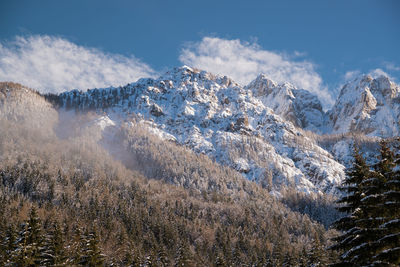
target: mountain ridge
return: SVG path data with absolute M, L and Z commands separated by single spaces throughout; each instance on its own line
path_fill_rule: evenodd
M 384 76 L 380 76 L 375 79 L 368 75 L 362 75 L 344 85 L 333 108 L 326 113 L 329 118 L 329 123 L 332 133 L 361 132 L 367 135 L 371 136 L 390 137 L 399 135 L 400 126 L 399 122 L 400 116 L 400 87 L 394 83 L 390 81 L 388 77 Z
M 261 74 L 247 86 L 242 86 L 229 78 L 184 66 L 168 71 L 157 79 L 144 78 L 125 86 L 100 89 L 91 89 L 85 92 L 74 90 L 56 95 L 45 95 L 46 99 L 58 105 L 60 109 L 83 111 L 95 110 L 99 117 L 92 123 L 99 125 L 103 135 L 103 143 L 111 142 L 112 134 L 118 127 L 133 125 L 143 127 L 163 140 L 169 140 L 188 147 L 197 153 L 204 154 L 223 165 L 230 166 L 247 178 L 273 190 L 289 186 L 306 193 L 317 192 L 337 193 L 336 186 L 340 184 L 344 177 L 344 165 L 348 166 L 353 141 L 341 141 L 329 146 L 323 146 L 307 133 L 325 134 L 335 127 L 332 114 L 339 114 L 335 121 L 342 122 L 341 116 L 357 118 L 357 112 L 364 112 L 363 108 L 351 110 L 352 114 L 342 112 L 347 89 L 356 88 L 368 88 L 372 96 L 385 105 L 387 100 L 395 106 L 398 96 L 398 87 L 387 78 L 361 78 L 343 87 L 337 101 L 331 110 L 324 112 L 318 97 L 303 89 L 298 89 L 289 83 L 278 84 Z M 332 133 L 349 133 L 355 129 L 342 127 Z M 359 98 L 356 93 L 353 103 L 363 103 L 370 98 Z M 376 91 L 384 92 L 379 99 Z
M 187 146 L 196 152 L 205 154 L 222 164 L 230 166 L 240 172 L 248 179 L 256 181 L 265 186 L 293 186 L 303 192 L 335 191 L 334 187 L 344 178 L 344 166 L 334 160 L 332 155 L 303 134 L 302 130 L 278 116 L 259 99 L 253 96 L 252 90 L 246 89 L 225 76 L 220 76 L 186 67 L 176 68 L 157 79 L 142 79 L 125 87 L 89 90 L 85 92 L 73 91 L 59 95 L 59 105 L 64 108 L 74 108 L 78 110 L 96 109 L 105 112 L 113 120 L 127 120 L 131 114 L 135 114 L 136 120 L 162 138 Z

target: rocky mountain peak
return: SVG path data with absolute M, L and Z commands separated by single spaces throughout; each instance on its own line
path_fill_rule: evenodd
M 118 125 L 134 116 L 138 122 L 163 139 L 170 140 L 188 147 L 198 153 L 205 154 L 222 164 L 230 166 L 240 172 L 247 178 L 268 186 L 271 182 L 278 188 L 282 185 L 293 186 L 303 192 L 331 192 L 344 176 L 343 166 L 335 161 L 332 155 L 303 134 L 295 125 L 276 114 L 285 114 L 299 124 L 306 125 L 311 119 L 308 107 L 314 110 L 318 104 L 317 98 L 304 90 L 298 90 L 288 83 L 278 84 L 261 75 L 252 84 L 261 88 L 272 88 L 272 93 L 256 97 L 254 93 L 255 89 L 250 86 L 243 87 L 226 76 L 221 76 L 184 66 L 173 69 L 157 79 L 143 79 L 123 87 L 88 90 L 87 92 L 69 92 L 59 95 L 59 106 L 81 110 L 94 109 L 100 114 L 105 114 Z M 286 113 L 282 112 L 287 105 L 291 109 Z M 317 105 L 309 103 L 317 100 Z M 297 116 L 304 119 L 297 120 Z M 279 104 L 275 106 L 270 103 Z M 322 120 L 318 118 L 313 121 Z
M 322 109 L 322 106 L 318 98 L 314 95 L 307 91 L 302 89 L 298 89 L 290 83 L 286 82 L 279 84 L 269 79 L 263 74 L 261 74 L 253 81 L 248 85 L 245 88 L 252 91 L 253 95 L 260 99 L 264 104 L 272 109 L 277 114 L 290 121 L 295 125 L 302 128 L 315 131 L 320 132 L 323 122 L 324 113 Z
M 399 97 L 399 87 L 386 76 L 381 76 L 374 78 L 369 75 L 362 75 L 347 83 L 342 88 L 340 94 L 334 106 L 328 113 L 331 130 L 334 133 L 358 132 L 373 136 L 380 136 L 385 137 L 399 134 L 399 120 L 400 116 Z
M 82 111 L 93 110 L 99 117 L 93 124 L 99 124 L 102 130 L 121 126 L 134 121 L 136 125 L 141 125 L 164 140 L 169 140 L 185 146 L 198 153 L 204 154 L 223 165 L 230 166 L 247 178 L 270 188 L 283 185 L 295 187 L 298 191 L 311 192 L 333 192 L 344 176 L 344 168 L 339 157 L 351 150 L 346 142 L 332 147 L 334 148 L 321 147 L 312 134 L 306 133 L 303 129 L 309 130 L 319 133 L 338 133 L 359 132 L 374 136 L 394 136 L 399 134 L 400 108 L 399 87 L 386 76 L 375 78 L 367 75 L 358 77 L 344 86 L 332 110 L 325 114 L 318 98 L 307 90 L 299 89 L 289 83 L 277 83 L 262 74 L 248 85 L 244 87 L 229 78 L 186 66 L 172 69 L 156 79 L 148 78 L 117 88 L 90 89 L 85 92 L 74 90 L 57 95 L 46 95 L 46 99 L 57 103 L 57 107 Z M 50 105 L 39 94 L 35 95 L 41 99 L 37 107 L 43 109 Z M 0 102 L 8 93 L 8 88 L 0 88 Z M 11 114 L 6 105 L 0 106 L 0 114 Z M 28 102 L 33 97 L 25 97 Z
M 259 97 L 271 94 L 274 89 L 278 86 L 278 84 L 270 79 L 264 74 L 260 74 L 259 76 L 248 85 L 245 87 L 252 90 L 255 97 Z
M 390 102 L 391 100 L 399 95 L 400 88 L 394 83 L 390 81 L 390 79 L 386 76 L 379 76 L 379 77 L 373 80 L 372 81 L 370 87 L 371 93 L 377 98 L 378 102 L 379 105 L 383 105 L 385 101 L 385 100 Z M 380 99 L 381 96 L 384 99 Z
M 191 83 L 204 84 L 204 82 L 214 82 L 220 85 L 226 87 L 230 87 L 238 86 L 240 85 L 230 78 L 226 76 L 215 75 L 215 74 L 198 69 L 194 68 L 185 65 L 180 67 L 176 67 L 162 75 L 156 80 L 161 81 L 170 81 L 176 83 L 182 84 L 182 85 Z

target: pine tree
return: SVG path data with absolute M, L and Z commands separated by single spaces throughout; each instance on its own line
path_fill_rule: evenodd
M 142 262 L 140 253 L 138 251 L 136 248 L 133 247 L 129 249 L 129 250 L 126 254 L 124 261 L 124 265 L 131 267 L 140 267 Z
M 363 199 L 364 195 L 362 183 L 370 178 L 371 174 L 369 166 L 366 164 L 365 160 L 356 147 L 353 156 L 354 157 L 353 166 L 346 174 L 346 178 L 340 188 L 344 195 L 344 196 L 336 202 L 342 205 L 337 208 L 340 212 L 345 212 L 348 214 L 335 222 L 334 223 L 334 227 L 344 233 L 333 240 L 337 243 L 330 248 L 332 249 L 342 251 L 340 264 L 351 266 L 352 264 L 352 258 L 348 253 L 348 251 L 361 244 L 362 241 L 357 239 L 360 232 L 362 230 L 356 222 L 364 215 L 360 213 L 361 200 Z
M 86 235 L 86 244 L 83 249 L 81 258 L 79 263 L 80 265 L 93 267 L 102 266 L 104 261 L 104 255 L 102 254 L 98 244 L 99 242 L 98 236 L 96 232 L 96 229 L 95 229 L 89 233 L 86 232 L 85 237 Z
M 357 152 L 355 155 L 355 163 L 353 169 L 349 172 L 345 184 L 355 185 L 351 187 L 347 186 L 343 187 L 347 193 L 354 192 L 342 198 L 339 202 L 347 204 L 339 208 L 343 211 L 349 212 L 349 215 L 341 219 L 335 223 L 335 227 L 345 233 L 336 238 L 337 244 L 332 248 L 342 250 L 340 266 L 365 266 L 363 265 L 384 266 L 400 263 L 399 253 L 400 251 L 399 217 L 398 212 L 400 194 L 398 190 L 399 169 L 395 170 L 395 165 L 399 165 L 399 160 L 395 160 L 395 156 L 385 141 L 382 141 L 380 145 L 380 154 L 373 171 L 368 171 L 364 161 Z M 364 166 L 362 169 L 358 166 Z
M 222 267 L 227 266 L 227 265 L 222 254 L 220 252 L 215 261 L 215 267 Z
M 161 247 L 158 252 L 157 257 L 157 262 L 158 266 L 164 267 L 169 266 L 169 261 L 166 253 L 164 249 Z
M 5 204 L 1 203 L 2 200 L 0 199 L 0 265 L 4 265 L 5 264 L 7 255 L 6 254 L 6 249 L 7 245 L 6 238 L 6 224 L 4 219 L 2 215 L 3 215 L 4 211 L 4 205 Z
M 12 254 L 10 261 L 11 265 L 22 266 L 35 266 L 40 264 L 41 259 L 40 255 L 40 251 L 42 243 L 41 226 L 41 222 L 36 211 L 36 207 L 32 207 L 29 217 L 28 221 L 21 225 L 21 229 L 16 243 L 17 247 Z
M 192 261 L 191 263 L 189 251 L 186 245 L 187 244 L 182 243 L 178 248 L 177 254 L 176 255 L 175 262 L 174 266 L 176 267 L 191 266 L 192 266 Z
M 236 242 L 235 246 L 232 250 L 232 258 L 230 263 L 232 264 L 230 265 L 240 265 L 242 262 L 241 258 L 241 254 L 239 246 L 240 245 Z
M 364 188 L 359 211 L 360 215 L 355 222 L 359 226 L 360 230 L 356 232 L 357 236 L 352 243 L 358 244 L 346 253 L 347 255 L 352 258 L 352 262 L 359 265 L 364 265 L 372 263 L 376 248 L 375 242 L 377 241 L 382 234 L 382 229 L 378 227 L 385 222 L 382 212 L 384 200 L 383 198 L 385 189 L 385 185 L 392 175 L 394 166 L 394 154 L 389 148 L 386 142 L 382 141 L 380 144 L 380 153 L 377 164 L 374 165 L 374 170 L 371 174 L 370 178 L 361 182 L 361 187 Z
M 11 225 L 9 226 L 8 226 L 4 234 L 5 234 L 3 239 L 2 242 L 2 250 L 3 254 L 1 264 L 5 266 L 11 264 L 10 260 L 14 252 L 17 248 L 17 234 L 13 226 Z
M 309 263 L 309 253 L 303 245 L 302 251 L 301 249 L 298 259 L 299 263 L 299 266 L 309 266 L 308 261 Z M 270 263 L 270 262 L 268 259 L 266 266 L 273 266 Z M 335 261 L 330 261 L 333 262 Z
M 382 203 L 382 207 L 380 211 L 383 218 L 383 222 L 379 227 L 378 235 L 379 236 L 373 245 L 374 251 L 374 256 L 375 264 L 387 264 L 400 265 L 400 162 L 399 145 L 400 139 L 398 139 L 395 148 L 397 152 L 394 164 L 396 168 L 394 171 L 388 171 L 386 177 L 386 182 L 384 186 L 384 192 L 381 197 Z
M 156 266 L 151 255 L 147 255 L 149 256 L 146 256 L 144 262 L 142 266 L 145 267 L 151 267 Z
M 276 243 L 273 249 L 272 256 L 274 266 L 282 266 L 284 261 L 285 256 L 284 251 L 284 246 L 283 242 L 279 239 L 275 241 L 277 242 Z
M 43 247 L 41 251 L 41 265 L 48 266 L 65 266 L 67 258 L 65 251 L 64 242 L 62 232 L 57 222 L 55 222 L 44 238 Z
M 74 233 L 71 244 L 68 249 L 69 257 L 66 264 L 75 266 L 79 264 L 82 257 L 87 243 L 86 236 L 84 232 L 80 227 L 76 226 L 74 230 Z
M 308 266 L 326 266 L 328 261 L 325 255 L 326 253 L 324 248 L 320 241 L 320 239 L 317 233 L 315 233 L 313 243 L 311 249 L 308 254 Z

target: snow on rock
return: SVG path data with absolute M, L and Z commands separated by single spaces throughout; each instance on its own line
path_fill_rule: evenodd
M 346 166 L 351 166 L 351 165 L 353 161 L 353 151 L 352 147 L 353 145 L 351 141 L 349 140 L 342 140 L 333 145 L 332 152 L 332 153 L 337 161 L 341 162 Z
M 105 128 L 111 126 L 115 126 L 115 123 L 107 116 L 102 116 L 98 118 L 94 121 L 94 124 L 98 126 L 101 130 L 105 130 Z
M 92 89 L 85 92 L 75 90 L 55 96 L 48 96 L 48 99 L 67 110 L 71 109 L 96 111 L 98 117 L 86 125 L 85 134 L 115 150 L 116 154 L 124 152 L 122 147 L 118 147 L 113 141 L 118 128 L 122 125 L 140 125 L 160 138 L 187 146 L 197 153 L 202 153 L 222 164 L 230 166 L 247 178 L 269 188 L 276 194 L 281 186 L 292 186 L 303 192 L 327 192 L 336 193 L 335 186 L 341 183 L 344 177 L 344 168 L 352 165 L 352 149 L 357 140 L 370 144 L 360 149 L 368 159 L 374 157 L 371 149 L 380 137 L 389 137 L 398 136 L 400 132 L 400 87 L 383 75 L 375 79 L 370 76 L 361 76 L 343 86 L 334 106 L 325 114 L 320 102 L 316 96 L 305 90 L 299 89 L 288 83 L 278 84 L 261 74 L 245 88 L 229 78 L 185 66 L 169 71 L 157 79 L 142 79 L 122 87 L 113 87 L 101 89 Z M 16 84 L 0 82 L 0 115 L 16 121 L 38 112 L 29 112 L 29 108 L 44 110 L 51 109 L 50 104 L 33 91 Z M 37 127 L 42 118 L 36 116 L 32 121 L 32 128 Z M 47 123 L 54 125 L 59 117 L 54 114 L 52 121 Z M 59 112 L 59 116 L 70 116 L 69 112 Z M 317 135 L 320 145 L 314 139 Z M 315 135 L 304 130 L 314 131 Z M 133 117 L 135 122 L 130 124 Z
M 355 132 L 365 134 L 371 136 L 390 137 L 399 135 L 400 131 L 400 87 L 391 81 L 385 76 L 381 76 L 375 79 L 368 75 L 364 75 L 357 78 L 343 86 L 339 96 L 334 106 L 327 114 L 329 121 L 328 128 L 331 133 L 340 133 Z
M 273 109 L 275 113 L 290 121 L 295 125 L 304 129 L 311 130 L 319 133 L 323 125 L 324 113 L 322 109 L 322 106 L 319 100 L 316 96 L 305 90 L 295 88 L 292 84 L 286 82 L 281 84 L 278 84 L 264 76 L 266 75 L 261 74 L 253 81 L 248 85 L 245 88 L 252 91 L 254 95 L 262 101 L 264 105 Z
M 16 83 L 10 82 L 0 82 L 0 120 L 5 119 L 17 122 L 23 123 L 32 129 L 43 131 L 45 135 L 53 134 L 53 132 L 46 132 L 54 126 L 58 121 L 58 114 L 52 107 L 52 105 L 36 92 L 31 89 Z
M 61 106 L 83 110 L 94 109 L 101 113 L 105 112 L 108 116 L 118 114 L 128 120 L 133 114 L 144 124 L 161 138 L 174 141 L 190 148 L 196 152 L 205 154 L 222 164 L 230 166 L 240 172 L 247 178 L 258 182 L 262 185 L 277 188 L 281 186 L 292 186 L 303 192 L 335 192 L 334 187 L 344 179 L 344 166 L 337 162 L 329 152 L 318 146 L 314 140 L 304 135 L 299 125 L 307 129 L 318 129 L 322 121 L 322 108 L 317 98 L 304 90 L 299 90 L 287 83 L 279 85 L 261 76 L 247 87 L 241 86 L 226 76 L 219 76 L 185 66 L 180 68 L 175 68 L 157 79 L 143 79 L 123 87 L 87 90 L 87 92 L 68 92 L 60 95 Z M 110 125 L 105 116 L 101 121 L 101 125 Z M 285 101 L 291 101 L 288 106 Z M 294 119 L 289 119 L 292 113 Z

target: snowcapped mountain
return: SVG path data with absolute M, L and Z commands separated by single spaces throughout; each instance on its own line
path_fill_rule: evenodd
M 278 85 L 261 76 L 247 87 L 242 87 L 231 79 L 184 66 L 180 68 L 176 68 L 157 79 L 143 79 L 123 87 L 90 90 L 86 92 L 72 91 L 61 94 L 58 101 L 62 107 L 83 110 L 95 109 L 118 124 L 133 118 L 161 138 L 174 141 L 190 148 L 199 153 L 205 154 L 222 164 L 230 166 L 240 172 L 248 179 L 257 181 L 264 186 L 278 187 L 282 185 L 293 186 L 299 191 L 310 192 L 331 192 L 335 185 L 339 184 L 344 176 L 344 166 L 337 162 L 330 153 L 319 146 L 313 139 L 306 136 L 302 130 L 294 125 L 300 125 L 306 128 L 315 128 L 322 123 L 321 106 L 317 98 L 304 90 L 298 90 L 289 84 Z M 268 105 L 281 101 L 281 112 L 274 112 Z M 294 124 L 275 113 L 288 118 L 292 111 Z M 284 111 L 285 101 L 291 101 L 288 109 Z M 312 118 L 318 118 L 318 123 Z
M 390 81 L 388 77 L 382 76 L 375 79 L 367 75 L 363 75 L 344 85 L 336 102 L 332 109 L 327 113 L 328 119 L 328 129 L 333 133 L 338 133 L 357 132 L 372 136 L 390 137 L 399 135 L 400 125 L 400 87 L 394 83 Z
M 244 88 L 253 91 L 254 96 L 258 97 L 266 106 L 272 108 L 274 112 L 300 128 L 318 133 L 332 134 L 353 133 L 365 134 L 369 136 L 390 137 L 399 135 L 400 111 L 400 87 L 391 81 L 385 76 L 381 76 L 375 79 L 368 75 L 362 75 L 343 86 L 334 106 L 326 114 L 322 109 L 322 105 L 317 97 L 306 90 L 298 89 L 289 83 L 278 84 L 270 80 L 264 75 L 259 75 L 255 80 Z
M 264 75 L 260 75 L 245 88 L 229 78 L 184 66 L 180 68 L 175 68 L 156 79 L 142 79 L 122 87 L 93 89 L 83 92 L 75 90 L 57 95 L 46 95 L 47 100 L 57 104 L 62 109 L 84 111 L 95 111 L 96 115 L 88 127 L 96 126 L 103 132 L 102 136 L 92 137 L 105 142 L 112 139 L 120 127 L 142 127 L 163 140 L 172 141 L 208 156 L 219 163 L 233 168 L 245 177 L 273 190 L 285 186 L 291 186 L 302 192 L 336 192 L 335 186 L 341 183 L 344 177 L 344 169 L 351 164 L 352 137 L 337 134 L 357 133 L 365 137 L 362 142 L 374 145 L 378 140 L 373 136 L 394 136 L 399 134 L 400 102 L 399 87 L 386 77 L 374 79 L 369 76 L 362 76 L 344 86 L 333 108 L 325 114 L 317 97 L 305 90 L 299 89 L 288 83 L 277 84 Z M 1 115 L 18 117 L 18 102 L 23 107 L 27 101 L 40 103 L 27 106 L 50 110 L 49 103 L 34 100 L 40 96 L 25 87 L 9 86 L 0 91 Z M 10 97 L 18 99 L 10 107 L 5 100 Z M 34 128 L 41 118 L 31 119 Z M 110 142 L 108 148 L 115 144 Z M 41 112 L 30 112 L 35 115 Z
M 324 112 L 321 103 L 318 98 L 318 97 L 305 90 L 295 88 L 292 84 L 286 82 L 281 84 L 278 84 L 268 79 L 265 75 L 261 74 L 253 81 L 244 88 L 253 91 L 253 95 L 261 100 L 265 106 L 272 108 L 276 114 L 291 122 L 298 127 L 316 132 L 320 132 L 323 127 L 324 121 Z

